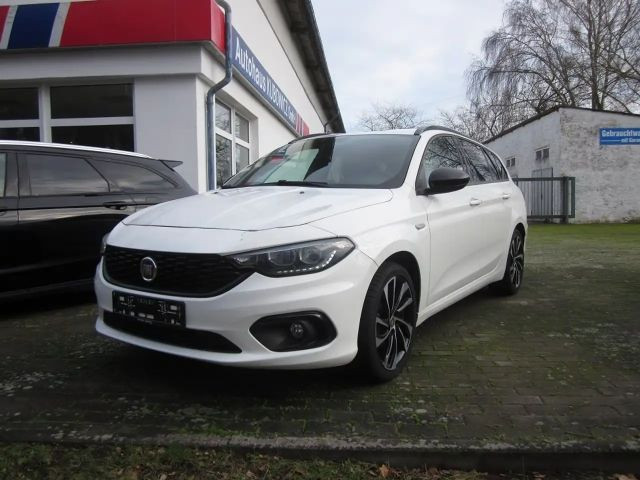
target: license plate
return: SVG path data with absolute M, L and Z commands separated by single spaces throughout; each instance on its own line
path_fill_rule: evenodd
M 179 302 L 136 295 L 114 291 L 113 294 L 113 312 L 130 318 L 133 320 L 141 321 L 147 323 L 180 326 L 184 327 L 186 323 L 184 302 Z

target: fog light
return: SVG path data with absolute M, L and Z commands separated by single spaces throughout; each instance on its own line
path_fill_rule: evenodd
M 290 326 L 289 330 L 292 336 L 293 337 L 298 340 L 302 338 L 304 336 L 305 332 L 304 326 L 299 322 L 293 322 Z
M 326 345 L 336 338 L 337 332 L 332 322 L 323 313 L 310 311 L 312 312 L 301 312 L 278 315 L 261 318 L 251 326 L 250 333 L 263 345 L 271 351 L 281 352 L 310 349 Z

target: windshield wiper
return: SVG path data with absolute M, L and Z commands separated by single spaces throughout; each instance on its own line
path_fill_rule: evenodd
M 305 186 L 320 187 L 324 187 L 329 186 L 327 182 L 306 181 L 302 180 L 300 181 L 292 180 L 279 180 L 276 182 L 264 183 L 260 185 L 274 185 L 297 186 Z

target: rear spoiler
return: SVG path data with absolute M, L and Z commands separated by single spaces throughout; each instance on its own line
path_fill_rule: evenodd
M 168 160 L 160 160 L 162 163 L 172 170 L 179 166 L 183 164 L 183 162 L 182 161 Z

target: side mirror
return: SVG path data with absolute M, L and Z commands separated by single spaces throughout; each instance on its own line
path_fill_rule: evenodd
M 426 195 L 439 194 L 456 191 L 464 188 L 469 183 L 470 179 L 469 175 L 463 171 L 458 169 L 444 167 L 433 170 L 428 178 L 429 185 L 425 192 Z

